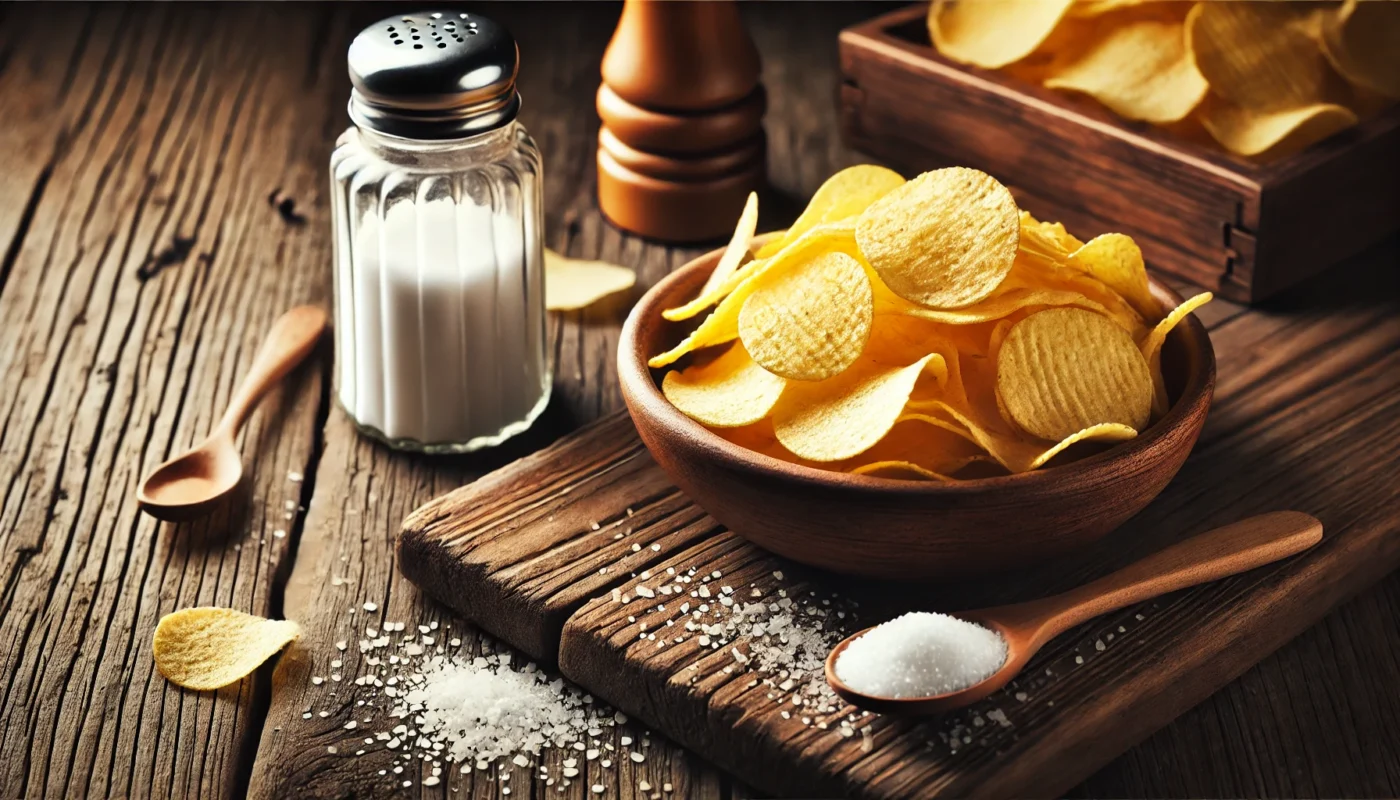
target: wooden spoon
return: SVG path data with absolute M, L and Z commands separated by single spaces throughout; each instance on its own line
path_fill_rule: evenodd
M 1062 594 L 1022 603 L 959 613 L 954 616 L 983 625 L 1000 633 L 1008 644 L 1007 660 L 997 672 L 971 687 L 941 695 L 900 699 L 865 695 L 849 687 L 837 677 L 835 666 L 845 647 L 871 629 L 863 630 L 845 639 L 832 650 L 825 663 L 826 678 L 837 694 L 854 705 L 884 714 L 931 715 L 970 705 L 1000 689 L 1018 674 L 1041 647 L 1062 632 L 1095 617 L 1174 591 L 1237 574 L 1307 550 L 1322 539 L 1322 525 L 1316 518 L 1296 511 L 1279 511 L 1251 517 L 1190 538 L 1099 579 Z
M 144 481 L 136 493 L 141 508 L 156 518 L 170 521 L 191 519 L 209 513 L 236 487 L 242 476 L 241 457 L 235 445 L 236 435 L 261 397 L 310 354 L 326 325 L 326 314 L 322 309 L 312 306 L 299 306 L 288 311 L 275 322 L 246 377 L 216 428 L 199 447 L 159 465 Z

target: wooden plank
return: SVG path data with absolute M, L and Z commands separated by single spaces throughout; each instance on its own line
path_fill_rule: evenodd
M 0 351 L 0 468 L 0 686 L 0 794 L 7 796 L 236 796 L 266 687 L 252 680 L 211 695 L 183 692 L 156 674 L 147 646 L 158 616 L 185 605 L 227 605 L 262 614 L 274 611 L 277 574 L 289 566 L 292 520 L 284 519 L 283 500 L 297 507 L 303 488 L 286 477 L 312 459 L 313 423 L 323 394 L 320 369 L 305 370 L 255 416 L 241 438 L 250 463 L 245 505 L 194 524 L 165 526 L 139 514 L 132 494 L 143 472 L 207 433 L 271 320 L 291 304 L 325 299 L 320 284 L 288 266 L 308 257 L 309 238 L 285 226 L 263 199 L 271 184 L 301 189 L 298 153 L 320 140 L 314 116 L 298 121 L 268 113 L 296 102 L 313 15 L 228 14 L 218 9 L 13 9 L 7 17 L 6 131 L 30 142 L 6 158 L 37 159 L 47 187 L 30 193 L 29 228 L 18 230 L 0 304 L 7 339 Z M 9 175 L 32 174 L 33 164 L 23 164 Z
M 529 460 L 429 504 L 405 522 L 402 570 L 431 593 L 452 601 L 452 587 L 471 585 L 470 597 L 458 596 L 456 608 L 507 639 L 546 655 L 549 636 L 561 635 L 560 663 L 564 674 L 772 793 L 907 796 L 910 791 L 1015 796 L 1063 791 L 1132 744 L 1197 703 L 1320 618 L 1328 609 L 1400 564 L 1393 508 L 1396 486 L 1345 466 L 1372 448 L 1400 446 L 1400 405 L 1392 399 L 1400 372 L 1400 302 L 1382 250 L 1346 290 L 1323 292 L 1324 311 L 1219 317 L 1216 324 L 1222 378 L 1216 413 L 1190 463 L 1162 497 L 1108 541 L 1085 555 L 1005 581 L 948 590 L 887 589 L 809 574 L 722 532 L 705 515 L 675 507 L 657 467 L 638 450 L 621 416 L 589 427 Z M 673 573 L 723 576 L 721 581 L 771 598 L 780 586 L 791 597 L 836 590 L 861 600 L 862 625 L 913 605 L 945 609 L 993 604 L 1068 588 L 1190 534 L 1246 515 L 1280 507 L 1301 507 L 1320 515 L 1330 527 L 1325 545 L 1298 559 L 1190 591 L 1086 625 L 1041 654 L 1020 684 L 967 713 L 925 725 L 871 718 L 874 748 L 835 732 L 854 709 L 780 714 L 771 694 L 726 653 L 698 645 L 690 634 L 670 641 L 688 617 L 677 598 L 637 598 L 635 588 Z M 975 741 L 954 752 L 945 742 L 964 728 Z M 1231 478 L 1244 497 L 1211 496 Z M 627 514 L 649 506 L 664 497 L 665 514 Z M 997 708 L 1008 715 L 1010 727 L 985 725 Z M 829 725 L 825 733 L 798 721 L 801 715 Z M 595 598 L 559 624 L 590 593 Z M 1338 314 L 1336 302 L 1356 307 Z

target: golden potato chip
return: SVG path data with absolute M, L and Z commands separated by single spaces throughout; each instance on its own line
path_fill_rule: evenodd
M 1140 432 L 1150 419 L 1154 387 L 1147 363 L 1130 335 L 1103 315 L 1075 308 L 1055 308 L 1030 315 L 1010 329 L 998 352 L 996 396 L 1011 422 L 1035 437 L 1057 442 L 1102 423 L 1119 423 Z
M 1206 292 L 1194 296 L 1186 300 L 1170 312 L 1162 319 L 1139 345 L 1140 351 L 1150 367 L 1154 385 L 1153 406 L 1156 413 L 1165 413 L 1168 407 L 1168 400 L 1160 365 L 1160 349 L 1170 331 L 1187 316 L 1213 299 L 1213 293 Z
M 737 427 L 751 424 L 766 417 L 778 399 L 786 382 L 756 364 L 740 343 L 735 343 L 721 355 L 705 364 L 693 365 L 682 371 L 671 370 L 664 377 L 662 386 L 663 394 L 681 412 L 698 421 L 714 427 Z
M 905 182 L 900 174 L 884 167 L 873 165 L 857 165 L 839 171 L 826 180 L 816 191 L 805 209 L 783 235 L 760 248 L 756 254 L 760 259 L 775 254 L 814 227 L 855 217 L 864 211 L 868 206 Z
M 841 252 L 851 255 L 858 252 L 853 235 L 854 226 L 835 224 L 811 231 L 777 255 L 765 260 L 753 262 L 758 267 L 721 300 L 715 310 L 689 335 L 675 347 L 650 359 L 647 364 L 653 368 L 667 366 L 688 353 L 701 348 L 731 341 L 738 338 L 740 313 L 747 300 L 765 280 L 775 277 L 803 262 L 812 250 L 823 252 Z
M 853 242 L 854 222 L 842 223 L 838 222 L 819 226 L 809 230 L 796 240 L 772 255 L 754 259 L 744 263 L 717 286 L 704 292 L 686 304 L 662 311 L 663 318 L 674 321 L 688 319 L 722 300 L 742 283 L 760 272 L 767 270 L 774 263 L 789 263 L 787 260 L 821 248 L 841 249 L 847 242 Z M 855 253 L 855 247 L 848 248 Z
M 1400 98 L 1400 2 L 1362 2 L 1347 0 L 1338 9 L 1322 14 L 1320 36 L 1326 57 L 1336 71 L 1353 83 L 1389 98 Z
M 180 610 L 163 616 L 153 634 L 152 647 L 157 667 L 164 676 L 177 685 L 194 690 L 214 690 L 236 682 L 248 675 L 300 635 L 299 626 L 293 621 L 267 619 L 226 608 L 200 607 Z
M 1021 249 L 1011 272 L 1004 285 L 1015 287 L 1053 287 L 1052 291 L 1064 291 L 1078 293 L 1099 305 L 1094 309 L 1106 314 L 1136 338 L 1146 334 L 1146 325 L 1140 313 L 1117 292 L 1100 280 L 1072 263 L 1068 257 L 1044 258 Z M 1086 308 L 1085 304 L 1074 304 Z
M 890 368 L 859 361 L 847 370 L 823 382 L 791 382 L 773 409 L 772 420 L 777 439 L 785 448 L 799 457 L 819 462 L 838 461 L 851 458 L 871 448 L 887 434 L 899 417 L 915 385 L 927 369 L 941 382 L 947 375 L 942 356 L 933 353 L 906 367 Z
M 1298 150 L 1357 123 L 1358 119 L 1355 113 L 1345 106 L 1321 103 L 1269 112 L 1250 110 L 1210 95 L 1200 109 L 1200 121 L 1207 131 L 1225 148 L 1240 155 L 1255 156 L 1266 154 L 1277 155 Z
M 573 259 L 548 249 L 544 250 L 545 282 L 545 305 L 548 310 L 575 310 L 584 308 L 605 297 L 631 288 L 635 283 L 636 276 L 634 270 L 607 262 Z
M 1073 4 L 1073 0 L 998 0 L 992 3 L 985 0 L 935 0 L 930 7 L 927 21 L 931 38 L 941 54 L 953 60 L 986 68 L 999 68 L 1020 60 L 1034 51 L 1050 35 Z
M 1050 446 L 983 426 L 949 404 L 939 403 L 932 413 L 907 413 L 901 417 L 901 421 L 919 421 L 951 431 L 957 432 L 987 449 L 991 456 L 1013 474 L 1025 472 L 1039 468 L 1071 445 L 1084 441 L 1099 441 L 1116 442 L 1134 438 L 1138 432 L 1129 426 L 1113 423 L 1099 424 L 1073 434 Z
M 1070 17 L 1091 17 L 1098 16 L 1125 8 L 1135 6 L 1147 2 L 1147 0 L 1077 0 L 1068 12 Z
M 981 447 L 964 436 L 941 428 L 912 421 L 898 423 L 876 444 L 854 458 L 825 465 L 829 468 L 860 474 L 913 473 L 928 477 L 938 476 L 943 480 L 971 462 L 990 458 Z
M 758 197 L 756 192 L 750 192 L 733 234 L 714 270 L 710 274 L 700 293 L 703 297 L 718 288 L 737 270 L 748 251 L 756 229 L 758 214 Z
M 903 473 L 911 473 L 925 479 L 946 482 L 951 482 L 955 479 L 946 474 L 935 472 L 912 462 L 904 461 L 879 461 L 860 465 L 848 471 L 854 474 L 863 474 L 884 477 L 901 478 Z
M 739 337 L 756 362 L 773 374 L 794 380 L 821 381 L 843 371 L 860 356 L 869 334 L 874 307 L 870 282 L 861 264 L 845 253 L 833 252 L 819 255 L 759 285 L 744 304 L 739 317 Z
M 1106 307 L 1078 292 L 1049 289 L 1013 288 L 965 308 L 943 310 L 926 308 L 911 304 L 897 307 L 887 302 L 877 302 L 876 313 L 881 316 L 900 314 L 949 325 L 973 325 L 1002 319 L 1018 311 L 1037 307 L 1072 306 L 1096 311 L 1112 319 L 1117 320 Z M 1124 325 L 1131 335 L 1143 326 L 1130 328 Z
M 862 254 L 883 282 L 896 295 L 917 304 L 935 308 L 956 308 L 970 305 L 990 295 L 1010 271 L 1016 255 L 1020 233 L 1019 211 L 1009 191 L 985 172 L 957 167 L 927 172 L 893 190 L 864 211 L 857 222 L 856 240 Z
M 1203 2 L 1196 5 L 1186 17 L 1187 45 L 1194 57 L 1195 63 L 1214 93 L 1245 109 L 1267 111 L 1296 108 L 1322 102 L 1326 93 L 1330 68 L 1317 43 L 1306 29 L 1312 9 L 1309 4 L 1286 2 Z
M 1094 41 L 1077 56 L 1052 66 L 1043 84 L 1048 88 L 1081 92 L 1090 96 L 1124 118 L 1158 123 L 1174 122 L 1187 116 L 1200 102 L 1208 88 L 1185 45 L 1181 22 L 1147 19 L 1124 19 L 1121 23 L 1101 25 Z
M 1120 233 L 1108 233 L 1097 237 L 1069 255 L 1070 263 L 1093 276 L 1116 292 L 1147 320 L 1159 319 L 1162 314 L 1161 305 L 1150 292 L 1149 281 L 1142 252 L 1132 238 Z
M 1048 257 L 1066 257 L 1072 252 L 1082 247 L 1084 243 L 1069 233 L 1061 222 L 1042 222 L 1026 211 L 1020 211 L 1021 235 L 1019 246 L 1022 250 L 1029 250 Z

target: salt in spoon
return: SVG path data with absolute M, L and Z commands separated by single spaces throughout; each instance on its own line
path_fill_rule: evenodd
M 209 513 L 236 487 L 242 476 L 242 461 L 235 444 L 236 435 L 260 398 L 312 352 L 326 325 L 326 313 L 316 306 L 299 306 L 288 311 L 275 322 L 252 366 L 218 425 L 205 441 L 196 448 L 159 465 L 142 483 L 136 495 L 142 509 L 156 518 L 170 521 L 191 519 Z
M 1061 594 L 1022 603 L 959 613 L 952 616 L 982 625 L 1000 634 L 1007 644 L 1007 657 L 1002 667 L 984 680 L 958 691 L 928 697 L 896 698 L 866 695 L 848 686 L 836 676 L 836 662 L 850 643 L 874 628 L 867 628 L 843 640 L 831 652 L 825 662 L 826 679 L 837 694 L 854 705 L 874 712 L 903 715 L 933 715 L 974 704 L 1005 686 L 1047 642 L 1068 629 L 1100 615 L 1177 590 L 1237 574 L 1307 550 L 1322 539 L 1322 525 L 1315 517 L 1296 511 L 1278 511 L 1255 516 L 1197 535 L 1094 581 Z

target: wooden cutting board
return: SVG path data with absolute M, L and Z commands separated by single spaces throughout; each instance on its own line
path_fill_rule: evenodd
M 812 572 L 777 559 L 727 532 L 674 488 L 648 455 L 625 414 L 605 418 L 541 451 L 428 504 L 407 518 L 399 543 L 399 568 L 429 594 L 597 694 L 768 793 L 810 796 L 1057 796 L 1242 673 L 1345 599 L 1400 565 L 1400 492 L 1393 461 L 1400 448 L 1400 318 L 1392 259 L 1377 258 L 1374 270 L 1345 270 L 1274 312 L 1213 304 L 1202 313 L 1215 345 L 1219 375 L 1213 409 L 1191 458 L 1158 500 L 1091 551 L 1028 572 L 967 585 L 879 586 Z M 1016 683 L 971 710 L 925 722 L 856 716 L 856 727 L 871 726 L 870 739 L 836 732 L 853 708 L 822 715 L 784 712 L 727 653 L 701 647 L 696 637 L 658 650 L 627 618 L 644 606 L 613 601 L 635 592 L 634 572 L 722 572 L 722 582 L 765 594 L 837 591 L 860 602 L 865 624 L 911 607 L 950 610 L 1033 597 L 1075 586 L 1188 536 L 1257 513 L 1286 508 L 1312 513 L 1325 523 L 1324 542 L 1298 557 L 1090 622 L 1049 644 Z
M 1237 676 L 1353 594 L 1400 564 L 1400 537 L 1395 536 L 1397 483 L 1372 456 L 1400 449 L 1400 321 L 1350 317 L 1298 328 L 1285 338 L 1275 320 L 1232 330 L 1243 350 L 1221 352 L 1223 376 L 1233 365 L 1239 379 L 1224 381 L 1212 420 L 1183 472 L 1149 508 L 1090 552 L 1025 573 L 963 586 L 880 586 L 813 572 L 771 556 L 727 532 L 674 488 L 646 452 L 625 414 L 615 414 L 491 475 L 427 504 L 406 519 L 399 543 L 400 569 L 423 590 L 537 659 L 557 663 L 564 675 L 768 793 L 813 796 L 1047 796 L 1059 794 Z M 1007 690 L 964 712 L 925 722 L 866 716 L 845 705 L 832 714 L 787 713 L 726 651 L 702 647 L 695 638 L 659 649 L 629 620 L 643 605 L 616 602 L 634 593 L 640 571 L 721 572 L 725 582 L 773 596 L 835 591 L 859 601 L 863 625 L 914 607 L 951 610 L 1038 596 L 1079 584 L 1189 535 L 1251 514 L 1291 507 L 1318 515 L 1328 529 L 1322 544 L 1302 556 L 1093 621 L 1051 643 Z M 653 627 L 680 614 L 671 604 L 669 613 L 649 615 Z M 839 734 L 843 718 L 870 735 Z M 1257 341 L 1280 342 L 1274 350 L 1253 350 Z M 1318 357 L 1301 363 L 1292 349 Z

